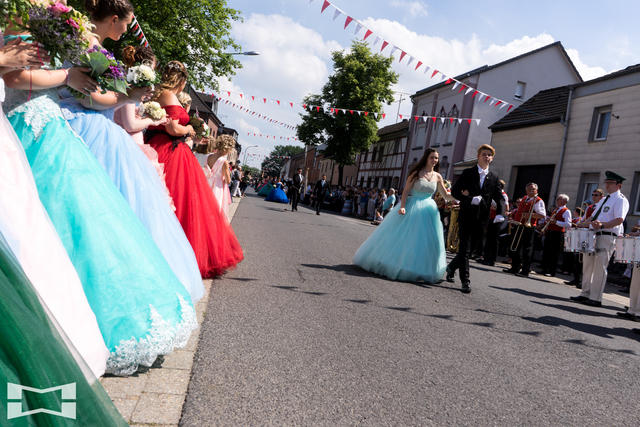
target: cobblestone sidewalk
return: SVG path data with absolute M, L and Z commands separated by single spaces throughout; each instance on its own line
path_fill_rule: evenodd
M 177 426 L 181 417 L 182 409 L 191 375 L 194 355 L 198 344 L 200 333 L 200 326 L 192 334 L 186 347 L 176 351 L 166 356 L 161 366 L 129 377 L 104 377 L 99 380 L 124 418 L 132 426 Z M 196 305 L 198 324 L 202 324 L 209 299 L 212 280 L 204 280 L 205 292 L 203 297 Z M 232 219 L 241 199 L 235 197 L 229 211 L 229 218 Z

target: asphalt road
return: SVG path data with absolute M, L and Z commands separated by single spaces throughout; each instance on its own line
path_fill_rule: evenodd
M 299 212 L 282 211 L 285 206 L 249 196 L 240 205 L 232 223 L 245 251 L 245 259 L 237 269 L 214 283 L 181 422 L 184 426 L 239 425 L 640 425 L 640 337 L 629 330 L 639 324 L 615 318 L 616 305 L 607 302 L 602 308 L 586 307 L 567 301 L 577 290 L 540 280 L 519 278 L 474 263 L 471 274 L 473 292 L 469 295 L 460 294 L 457 284 L 424 285 L 389 281 L 363 271 L 351 264 L 353 253 L 374 229 L 366 222 L 329 214 L 318 215 L 302 206 Z

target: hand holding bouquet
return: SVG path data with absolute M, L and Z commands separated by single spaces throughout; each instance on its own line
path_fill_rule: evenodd
M 133 87 L 153 87 L 158 81 L 157 75 L 153 68 L 148 65 L 142 64 L 130 67 L 127 71 L 126 79 L 129 84 Z
M 191 116 L 189 123 L 193 128 L 197 137 L 205 137 L 209 136 L 210 129 L 204 121 L 204 120 L 196 115 Z
M 104 94 L 107 91 L 113 91 L 127 95 L 128 84 L 124 72 L 124 66 L 120 61 L 116 60 L 113 54 L 105 49 L 95 46 L 84 53 L 79 59 L 78 64 L 90 69 L 89 75 L 97 81 Z M 71 90 L 78 97 L 85 96 L 79 92 Z
M 59 2 L 48 5 L 35 5 L 28 10 L 27 28 L 34 41 L 42 45 L 49 54 L 52 66 L 57 62 L 61 64 L 66 61 L 77 63 L 89 46 L 89 40 L 93 26 L 87 16 Z
M 166 112 L 159 103 L 154 101 L 150 101 L 142 104 L 141 111 L 141 115 L 148 117 L 155 121 L 159 121 L 166 118 Z

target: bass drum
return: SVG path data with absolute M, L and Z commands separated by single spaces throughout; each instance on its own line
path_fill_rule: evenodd
M 640 263 L 640 238 L 628 236 L 623 237 L 617 237 L 615 244 L 615 261 L 620 263 L 631 264 Z
M 584 228 L 570 228 L 565 231 L 564 238 L 564 251 L 569 252 L 591 253 L 595 252 L 596 238 L 595 231 Z

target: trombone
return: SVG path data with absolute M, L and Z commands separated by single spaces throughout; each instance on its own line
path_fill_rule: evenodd
M 533 228 L 532 227 L 531 221 L 534 213 L 535 199 L 531 207 L 530 211 L 525 222 L 524 223 L 516 221 L 510 220 L 510 223 L 517 225 L 516 229 L 513 235 L 511 244 L 510 249 L 511 252 L 515 252 L 518 250 L 525 228 L 529 229 Z
M 541 230 L 540 231 L 541 234 L 544 235 L 556 214 L 557 214 L 558 208 L 556 208 L 551 214 L 551 215 L 545 218 L 545 224 Z

